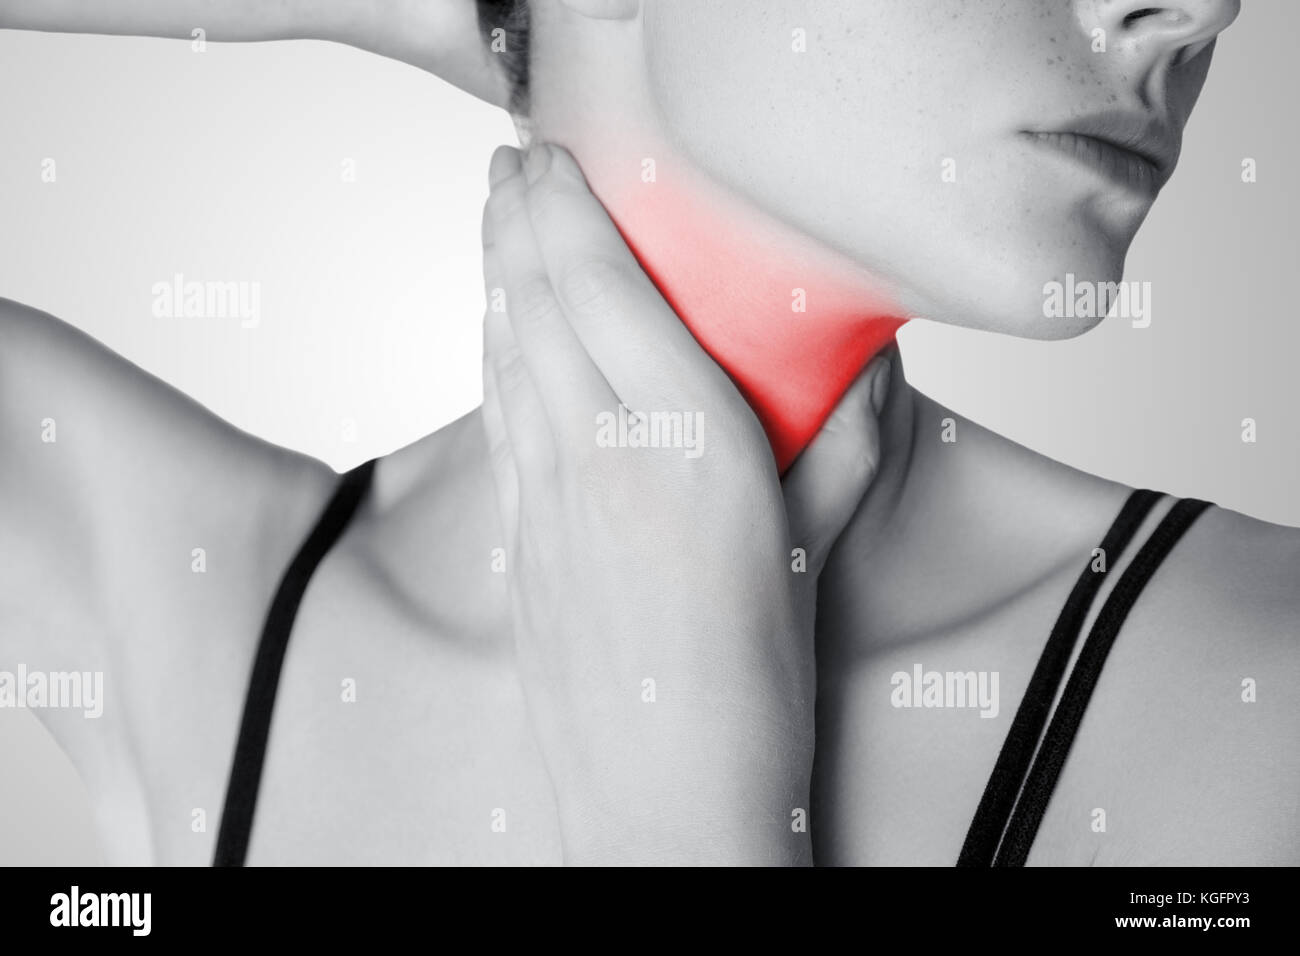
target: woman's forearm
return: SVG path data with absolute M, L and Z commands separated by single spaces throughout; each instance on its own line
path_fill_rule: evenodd
M 0 29 L 192 39 L 195 29 L 203 29 L 204 40 L 236 42 L 311 39 L 337 42 L 415 65 L 491 102 L 505 104 L 509 92 L 479 37 L 475 0 L 0 0 Z
M 350 2 L 324 3 L 311 0 L 95 0 L 0 0 L 0 28 L 57 32 L 189 38 L 197 27 L 204 29 L 207 38 L 216 41 L 252 41 L 299 38 L 313 35 L 311 28 L 327 19 L 339 18 L 338 8 L 356 5 Z

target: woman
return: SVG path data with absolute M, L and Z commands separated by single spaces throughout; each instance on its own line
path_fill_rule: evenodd
M 102 670 L 121 703 L 94 723 L 41 713 L 88 782 L 109 857 L 121 863 L 590 863 L 1295 863 L 1295 704 L 1272 697 L 1247 704 L 1244 676 L 1299 677 L 1292 635 L 1300 536 L 1223 510 L 1142 494 L 1037 456 L 939 407 L 909 387 L 887 338 L 908 314 L 1040 338 L 1079 334 L 1106 313 L 1044 319 L 1048 282 L 1114 283 L 1134 232 L 1172 170 L 1179 136 L 1235 2 L 1013 4 L 536 0 L 499 4 L 333 8 L 328 24 L 234 7 L 208 38 L 330 37 L 431 66 L 514 112 L 531 150 L 494 156 L 485 225 L 484 409 L 342 481 L 322 465 L 248 439 L 53 319 L 9 303 L 3 310 L 4 479 L 6 655 L 34 670 Z M 191 17 L 127 3 L 113 14 L 10 1 L 0 25 L 188 35 Z M 623 406 L 663 426 L 653 448 Z M 41 444 L 30 422 L 57 421 L 60 441 Z

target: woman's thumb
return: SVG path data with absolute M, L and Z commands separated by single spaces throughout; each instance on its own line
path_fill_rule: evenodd
M 792 547 L 804 549 L 808 559 L 808 570 L 814 576 L 820 572 L 831 549 L 853 515 L 876 474 L 880 461 L 881 443 L 878 417 L 889 391 L 892 358 L 887 354 L 876 357 L 859 375 L 813 441 L 789 469 L 782 483 Z

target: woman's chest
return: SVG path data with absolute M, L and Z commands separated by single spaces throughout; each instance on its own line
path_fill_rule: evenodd
M 526 702 L 508 650 L 508 636 L 433 635 L 407 626 L 378 607 L 366 616 L 366 626 L 322 602 L 303 614 L 282 676 L 251 843 L 249 864 L 556 864 L 562 862 L 560 836 L 550 780 L 532 735 Z M 952 865 L 1033 663 L 1013 646 L 971 646 L 953 640 L 935 642 L 924 655 L 907 652 L 871 661 L 853 673 L 824 679 L 819 691 L 817 760 L 809 822 L 820 862 Z M 1083 835 L 1088 832 L 1087 808 L 1075 808 Z
M 407 614 L 379 586 L 343 569 L 324 573 L 299 612 L 281 673 L 247 862 L 256 864 L 554 864 L 562 861 L 557 815 L 547 771 L 533 740 L 524 694 L 516 676 L 504 614 L 437 620 Z M 819 863 L 953 865 L 1047 635 L 1040 622 L 1050 609 L 1029 604 L 1010 607 L 959 632 L 897 647 L 846 666 L 823 660 L 819 669 L 816 766 L 809 820 Z M 1137 690 L 1152 667 L 1145 656 L 1120 649 L 1088 712 L 1034 845 L 1031 862 L 1083 864 L 1123 859 L 1167 828 L 1168 803 L 1156 783 L 1173 779 L 1166 768 L 1178 714 Z M 157 859 L 194 862 L 196 842 L 209 859 L 231 756 L 229 744 L 209 745 L 195 779 L 208 781 L 201 795 L 170 785 L 149 794 Z M 175 723 L 176 767 L 194 758 L 184 752 L 202 740 L 234 740 L 237 707 L 221 708 L 229 727 L 188 735 Z M 1129 643 L 1151 643 L 1150 623 L 1138 618 L 1125 634 Z M 207 836 L 185 829 L 199 805 L 207 808 Z M 458 606 L 494 596 L 461 594 Z M 210 699 L 215 689 L 196 686 L 196 699 Z
M 1216 670 L 1214 656 L 1221 644 L 1176 587 L 1163 587 L 1133 609 L 1095 670 L 1077 659 L 1094 623 L 1089 617 L 1059 682 L 1047 682 L 1047 712 L 1039 721 L 1017 719 L 1060 608 L 1051 587 L 1026 594 L 945 634 L 880 648 L 850 661 L 819 657 L 817 762 L 814 777 L 813 834 L 819 862 L 840 864 L 955 865 L 995 772 L 1014 725 L 1027 743 L 1022 769 L 995 775 L 1013 796 L 1006 812 L 980 818 L 994 832 L 1029 841 L 1028 865 L 1157 865 L 1235 858 L 1244 833 L 1257 826 L 1268 789 L 1251 784 L 1264 772 L 1256 756 L 1269 737 L 1261 711 L 1243 703 L 1241 678 Z M 1255 659 L 1244 670 L 1261 669 Z

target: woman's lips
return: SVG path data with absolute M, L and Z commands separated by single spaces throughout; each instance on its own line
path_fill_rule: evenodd
M 1163 169 L 1156 160 L 1138 152 L 1092 135 L 1076 132 L 1048 132 L 1026 131 L 1021 134 L 1030 141 L 1073 159 L 1117 184 L 1143 196 L 1154 198 L 1163 184 L 1165 178 Z

